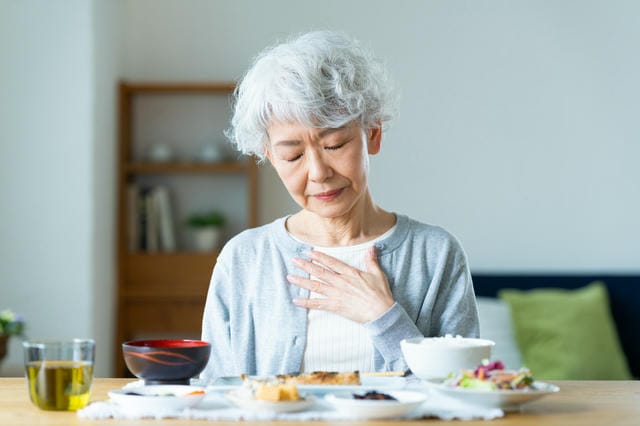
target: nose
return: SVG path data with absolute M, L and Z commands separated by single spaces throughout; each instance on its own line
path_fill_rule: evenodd
M 315 182 L 322 182 L 329 178 L 333 175 L 333 170 L 321 153 L 314 151 L 309 155 L 307 156 L 308 172 L 309 179 Z

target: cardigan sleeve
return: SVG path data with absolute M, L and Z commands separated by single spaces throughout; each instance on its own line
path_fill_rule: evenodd
M 404 371 L 408 369 L 401 351 L 400 342 L 404 339 L 428 336 L 443 336 L 447 334 L 475 337 L 479 335 L 478 315 L 471 277 L 464 251 L 456 240 L 447 236 L 432 256 L 425 256 L 425 262 L 430 266 L 425 269 L 431 272 L 430 276 L 411 271 L 402 277 L 412 285 L 406 286 L 414 290 L 401 299 L 407 304 L 418 303 L 421 309 L 414 310 L 415 320 L 407 312 L 412 309 L 397 302 L 380 317 L 364 325 L 370 333 L 374 346 L 384 361 L 382 368 L 386 370 Z M 421 287 L 426 291 L 420 292 Z
M 205 383 L 209 383 L 218 378 L 226 375 L 235 370 L 231 347 L 230 319 L 231 315 L 228 302 L 229 280 L 222 257 L 219 257 L 214 268 L 209 288 L 203 315 L 202 330 L 202 340 L 211 343 L 211 354 L 207 365 L 200 375 L 200 379 Z
M 400 346 L 400 341 L 409 338 L 422 337 L 423 335 L 408 315 L 402 306 L 396 302 L 380 317 L 374 320 L 364 324 L 370 334 L 374 346 L 382 356 L 384 360 L 384 371 L 406 371 L 408 367 L 403 357 Z

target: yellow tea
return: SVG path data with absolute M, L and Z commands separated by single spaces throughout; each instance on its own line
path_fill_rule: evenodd
M 29 391 L 32 402 L 43 410 L 77 410 L 83 407 L 89 402 L 93 373 L 93 363 L 85 361 L 46 361 L 35 361 L 27 363 L 27 368 Z

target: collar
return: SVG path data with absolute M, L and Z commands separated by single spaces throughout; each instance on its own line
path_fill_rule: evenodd
M 395 230 L 389 235 L 375 244 L 378 256 L 382 256 L 390 253 L 398 248 L 407 238 L 410 228 L 410 222 L 407 216 L 394 213 L 397 221 Z M 303 256 L 305 251 L 311 250 L 312 246 L 308 244 L 302 243 L 293 238 L 288 232 L 286 228 L 286 220 L 292 215 L 288 215 L 280 218 L 274 221 L 275 231 L 275 235 L 279 244 L 280 244 L 289 251 L 296 252 L 298 256 Z

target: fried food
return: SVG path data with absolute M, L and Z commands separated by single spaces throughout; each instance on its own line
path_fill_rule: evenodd
M 361 384 L 359 371 L 349 372 L 333 372 L 317 371 L 310 373 L 303 373 L 296 375 L 277 375 L 276 377 L 286 383 L 300 385 L 359 385 Z

